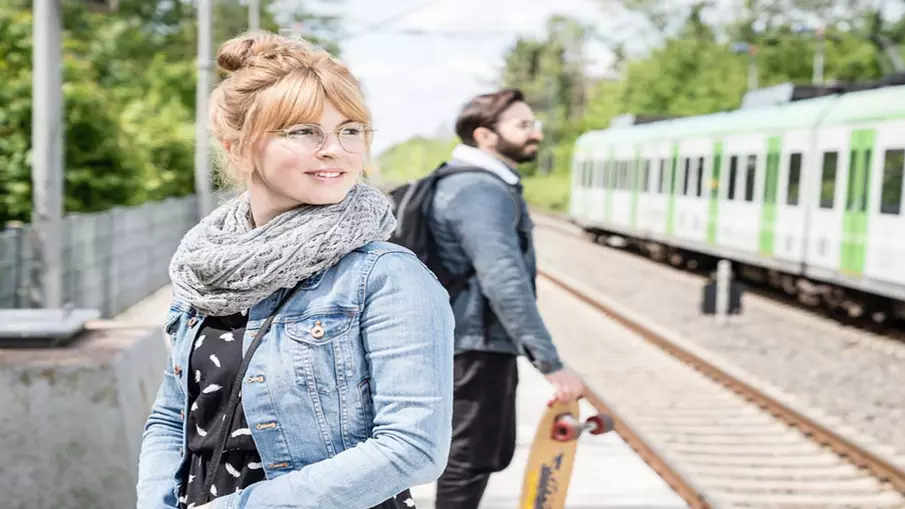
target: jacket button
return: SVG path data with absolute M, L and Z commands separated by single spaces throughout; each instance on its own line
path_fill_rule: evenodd
M 185 415 L 184 410 L 180 410 L 180 420 L 184 420 L 185 419 Z
M 193 327 L 197 322 L 197 318 L 196 317 L 192 317 L 189 321 L 188 323 L 189 327 Z
M 174 365 L 174 373 L 177 377 L 180 376 L 181 376 L 182 370 L 181 366 L 177 365 Z
M 321 321 L 316 321 L 314 327 L 310 330 L 311 334 L 314 338 L 318 339 L 324 336 L 325 332 L 324 328 L 321 325 Z

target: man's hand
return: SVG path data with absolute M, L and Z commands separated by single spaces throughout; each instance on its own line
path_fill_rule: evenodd
M 546 375 L 546 377 L 553 387 L 555 392 L 554 398 L 564 403 L 569 403 L 578 399 L 584 394 L 585 390 L 584 384 L 578 376 L 568 368 L 564 368 Z

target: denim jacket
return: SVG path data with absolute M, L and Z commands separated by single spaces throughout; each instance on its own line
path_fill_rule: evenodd
M 536 259 L 532 235 L 533 225 L 519 183 L 510 179 L 511 185 L 490 173 L 466 172 L 445 177 L 438 182 L 429 221 L 438 249 L 437 257 L 452 274 L 464 274 L 471 265 L 476 270 L 466 289 L 455 298 L 453 305 L 456 322 L 455 336 L 456 352 L 474 350 L 525 355 L 540 372 L 546 374 L 559 370 L 563 366 L 553 342 L 536 306 Z M 498 170 L 469 147 L 459 146 L 453 154 L 454 159 L 448 164 L 479 164 L 498 174 L 509 169 Z M 469 161 L 455 160 L 457 154 L 468 157 Z
M 213 500 L 212 509 L 269 509 L 274 508 L 365 509 L 379 504 L 405 489 L 434 481 L 445 469 L 451 434 L 454 321 L 447 294 L 431 272 L 409 251 L 396 245 L 376 241 L 350 253 L 334 266 L 307 280 L 300 291 L 283 306 L 253 357 L 243 382 L 241 403 L 266 474 L 266 480 Z M 204 316 L 183 302 L 173 301 L 165 327 L 172 340 L 171 358 L 145 428 L 139 462 L 138 509 L 177 508 L 181 468 L 185 458 L 189 355 Z M 243 352 L 247 347 L 286 290 L 279 290 L 249 310 Z M 311 335 L 317 321 L 325 334 Z

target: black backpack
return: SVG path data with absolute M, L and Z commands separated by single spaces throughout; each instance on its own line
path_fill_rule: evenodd
M 428 221 L 435 193 L 436 186 L 440 179 L 453 174 L 467 172 L 484 172 L 495 176 L 497 175 L 481 167 L 450 165 L 444 163 L 423 178 L 402 185 L 390 191 L 393 210 L 397 220 L 397 226 L 389 241 L 410 249 L 433 272 L 449 294 L 452 301 L 463 290 L 474 273 L 473 267 L 461 275 L 453 275 L 445 268 L 436 255 L 436 243 L 430 230 Z

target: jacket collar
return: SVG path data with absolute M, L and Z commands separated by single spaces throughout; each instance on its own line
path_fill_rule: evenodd
M 476 166 L 483 168 L 495 174 L 505 182 L 510 185 L 517 185 L 520 181 L 520 175 L 513 169 L 492 155 L 479 149 L 465 145 L 459 144 L 453 150 L 451 156 L 451 164 L 464 164 Z

